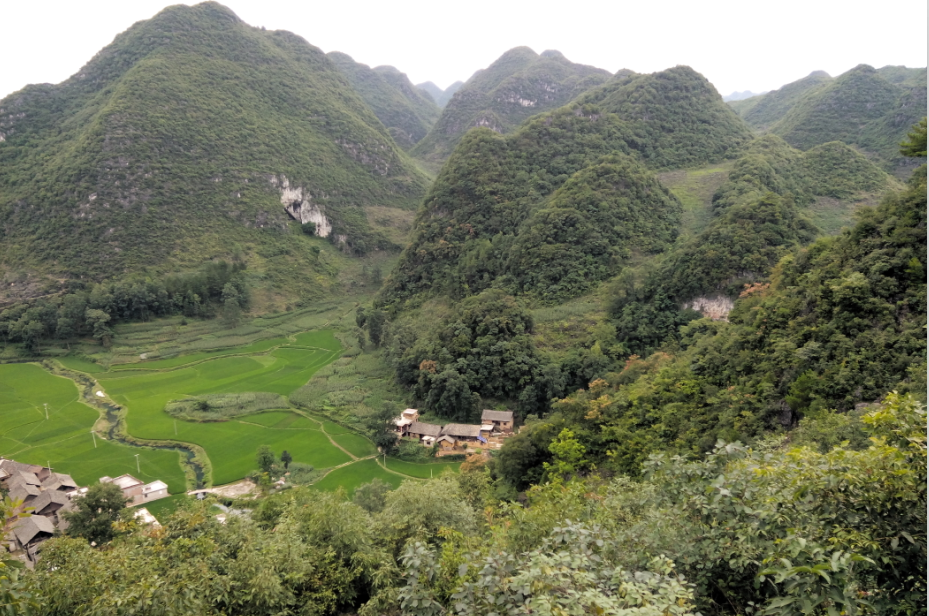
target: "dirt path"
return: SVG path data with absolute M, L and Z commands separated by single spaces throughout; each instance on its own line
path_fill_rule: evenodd
M 351 462 L 335 467 L 332 470 L 361 459 L 367 459 L 374 456 L 369 456 L 365 458 L 359 458 L 337 443 L 326 431 L 323 422 L 313 417 L 304 411 L 292 407 L 290 410 L 320 425 L 320 431 L 325 435 L 332 445 L 343 452 L 351 458 Z

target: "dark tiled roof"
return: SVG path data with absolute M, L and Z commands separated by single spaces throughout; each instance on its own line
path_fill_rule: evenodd
M 44 491 L 32 502 L 33 512 L 36 514 L 42 514 L 44 509 L 54 504 L 61 506 L 65 506 L 69 504 L 70 500 L 66 494 L 53 490 L 51 491 Z
M 38 534 L 43 533 L 54 534 L 54 527 L 51 521 L 42 516 L 29 516 L 31 517 L 22 518 L 13 531 L 16 537 L 22 545 L 26 545 L 35 538 Z
M 44 489 L 58 489 L 59 487 L 72 488 L 78 488 L 76 483 L 68 474 L 55 473 L 51 473 L 41 484 Z
M 452 424 L 447 424 L 442 430 L 442 434 L 457 437 L 469 437 L 474 438 L 481 436 L 480 425 Z
M 9 495 L 12 500 L 25 500 L 29 496 L 37 496 L 42 492 L 35 486 L 26 484 L 18 483 L 9 490 Z
M 409 425 L 408 432 L 412 434 L 431 436 L 438 437 L 442 432 L 442 426 L 420 422 L 414 422 Z
M 483 420 L 507 422 L 513 422 L 513 411 L 483 410 L 481 419 Z

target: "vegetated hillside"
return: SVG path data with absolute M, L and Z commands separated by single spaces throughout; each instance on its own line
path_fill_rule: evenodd
M 363 206 L 373 204 L 409 208 L 419 200 L 428 181 L 395 145 L 379 121 L 322 51 L 285 31 L 268 32 L 248 26 L 222 5 L 209 2 L 190 7 L 174 6 L 122 33 L 74 76 L 59 85 L 33 85 L 0 101 L 0 214 L 0 259 L 6 268 L 38 269 L 64 276 L 109 277 L 147 267 L 192 267 L 209 258 L 281 244 L 278 238 L 291 232 L 291 217 L 315 224 L 315 232 L 356 253 L 391 245 L 366 219 Z
M 507 52 L 487 68 L 477 72 L 459 89 L 445 107 L 438 121 L 431 131 L 410 153 L 437 168 L 450 154 L 466 131 L 474 127 L 486 127 L 498 133 L 509 133 L 530 116 L 563 106 L 580 94 L 608 80 L 611 76 L 607 71 L 570 62 L 558 51 L 546 51 L 540 55 L 526 47 L 517 47 Z
M 718 319 L 725 318 L 734 301 L 747 286 L 765 281 L 771 269 L 783 255 L 823 233 L 810 219 L 848 224 L 861 203 L 877 199 L 885 190 L 898 185 L 892 178 L 849 146 L 835 142 L 816 147 L 805 153 L 792 148 L 777 136 L 767 135 L 756 140 L 733 166 L 728 179 L 713 196 L 713 218 L 701 232 L 677 245 L 659 260 L 647 263 L 636 270 L 625 271 L 610 290 L 610 312 L 617 328 L 617 338 L 631 353 L 648 354 L 676 333 L 679 326 L 701 315 Z M 817 207 L 822 198 L 830 199 L 828 219 Z
M 366 65 L 354 61 L 349 55 L 339 52 L 331 52 L 326 55 L 345 76 L 361 97 L 387 129 L 398 145 L 404 148 L 410 147 L 424 137 L 439 117 L 440 109 L 432 99 L 411 83 L 405 74 L 390 66 L 379 66 L 372 69 Z
M 534 117 L 513 134 L 504 137 L 484 129 L 467 133 L 437 178 L 419 214 L 411 243 L 381 294 L 382 303 L 396 307 L 410 298 L 439 294 L 460 298 L 496 285 L 549 302 L 565 301 L 615 273 L 630 256 L 660 252 L 673 241 L 680 218 L 681 204 L 660 185 L 647 167 L 667 167 L 716 161 L 732 155 L 751 138 L 747 127 L 725 104 L 705 78 L 684 66 L 648 76 L 621 75 L 564 108 Z
M 651 451 L 675 451 L 685 454 L 710 450 L 718 439 L 746 442 L 768 431 L 791 427 L 803 416 L 828 422 L 835 412 L 851 413 L 859 403 L 872 403 L 894 388 L 925 397 L 926 343 L 923 332 L 926 318 L 926 167 L 921 168 L 904 191 L 888 195 L 878 208 L 862 210 L 858 223 L 838 237 L 824 238 L 787 254 L 773 271 L 770 283 L 745 288 L 726 321 L 696 320 L 682 329 L 680 341 L 646 357 L 632 356 L 586 390 L 555 404 L 553 415 L 527 428 L 504 446 L 500 460 L 514 464 L 509 476 L 518 483 L 550 458 L 548 443 L 564 426 L 574 431 L 594 463 L 625 472 L 636 472 Z
M 422 83 L 416 85 L 416 87 L 428 93 L 435 102 L 440 108 L 444 108 L 452 97 L 465 83 L 461 81 L 456 81 L 447 88 L 444 91 L 431 81 Z
M 832 81 L 832 77 L 824 71 L 815 71 L 806 77 L 781 87 L 777 90 L 743 100 L 730 102 L 730 106 L 742 116 L 749 125 L 760 131 L 765 131 L 785 116 L 799 100 L 811 91 L 824 86 Z
M 925 70 L 891 66 L 876 70 L 868 65 L 860 65 L 834 79 L 819 71 L 769 94 L 731 104 L 758 131 L 769 131 L 782 137 L 793 146 L 803 150 L 832 141 L 841 141 L 858 148 L 894 174 L 905 178 L 922 161 L 901 156 L 898 150 L 910 127 L 925 115 L 927 91 Z
M 719 94 L 706 78 L 686 65 L 646 75 L 637 75 L 622 71 L 612 80 L 601 87 L 592 90 L 578 99 L 579 104 L 596 104 L 606 112 L 615 114 L 629 125 L 633 133 L 634 147 L 648 165 L 655 168 L 676 168 L 695 165 L 732 156 L 735 151 L 751 139 L 751 132 L 745 124 L 722 100 Z

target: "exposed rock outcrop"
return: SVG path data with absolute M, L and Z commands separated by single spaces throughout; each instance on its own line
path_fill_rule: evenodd
M 695 298 L 685 304 L 685 308 L 689 308 L 700 312 L 705 318 L 709 318 L 713 320 L 727 320 L 728 315 L 734 305 L 733 300 L 726 296 L 718 295 L 710 297 L 702 296 Z
M 276 176 L 271 178 L 271 183 L 281 191 L 281 202 L 286 212 L 293 218 L 303 224 L 310 222 L 316 224 L 316 235 L 327 238 L 333 229 L 331 223 L 325 215 L 323 207 L 312 202 L 310 192 L 299 186 L 292 187 L 287 177 L 282 175 L 279 180 Z

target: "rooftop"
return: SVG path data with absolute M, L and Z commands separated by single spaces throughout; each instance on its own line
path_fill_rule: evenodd
M 482 413 L 481 420 L 512 422 L 513 420 L 513 411 L 500 411 L 485 409 Z
M 32 502 L 33 511 L 37 514 L 42 514 L 43 510 L 51 505 L 59 505 L 59 507 L 65 506 L 70 503 L 69 497 L 64 493 L 56 491 L 44 491 Z
M 477 425 L 457 424 L 447 424 L 442 430 L 442 435 L 448 435 L 456 437 L 470 437 L 475 438 L 481 436 L 481 426 Z
M 49 519 L 42 516 L 31 516 L 21 519 L 13 531 L 20 543 L 25 546 L 41 533 L 54 534 L 55 529 L 52 523 Z
M 120 489 L 125 490 L 144 483 L 142 481 L 128 474 L 125 474 L 115 478 L 103 477 L 100 480 L 101 483 L 113 483 L 120 487 Z
M 168 488 L 167 484 L 160 480 L 156 480 L 148 484 L 143 487 L 143 493 L 160 490 Z
M 442 433 L 442 426 L 420 422 L 413 421 L 410 425 L 407 432 L 414 434 L 425 435 L 437 437 Z

